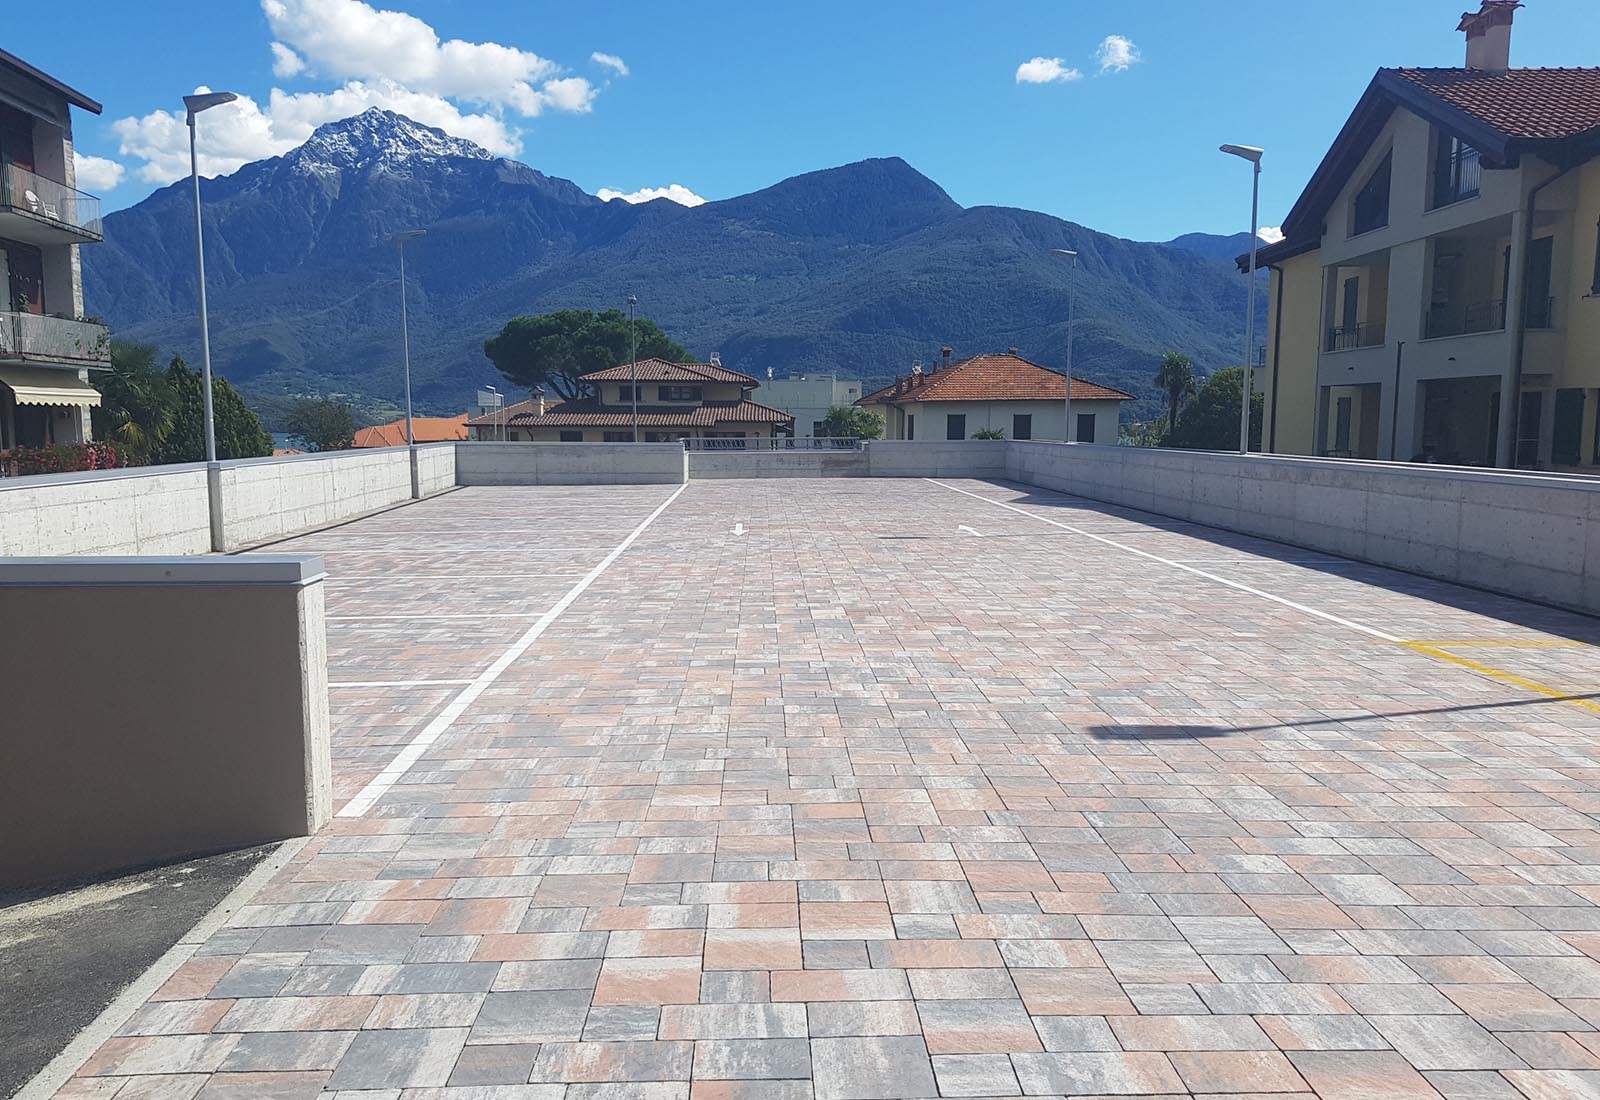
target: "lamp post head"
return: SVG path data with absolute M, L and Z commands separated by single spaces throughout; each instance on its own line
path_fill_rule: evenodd
M 412 230 L 402 231 L 394 235 L 394 240 L 399 244 L 425 236 L 428 231 L 421 229 L 414 229 Z
M 236 101 L 239 98 L 237 94 L 229 92 L 208 92 L 183 96 L 183 101 L 186 108 L 188 121 L 192 123 L 196 115 L 213 107 Z
M 1063 256 L 1072 259 L 1075 263 L 1079 254 L 1073 250 L 1057 248 L 1052 250 L 1053 254 Z
M 1249 161 L 1259 166 L 1265 151 L 1258 147 L 1230 144 L 1225 144 L 1220 147 L 1221 152 Z
M 629 294 L 626 299 L 626 303 L 631 307 L 637 305 L 637 300 L 636 296 Z

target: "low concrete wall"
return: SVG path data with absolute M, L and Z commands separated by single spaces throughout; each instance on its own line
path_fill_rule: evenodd
M 1057 443 L 1011 442 L 1005 476 L 1011 480 L 1270 539 L 1572 609 L 1600 614 L 1600 479 L 1433 466 Z
M 0 479 L 0 557 L 107 555 L 175 556 L 207 553 L 211 549 L 206 466 L 202 464 L 179 465 Z M 237 549 L 355 518 L 412 499 L 408 448 L 392 448 L 228 461 L 220 464 L 226 549 Z M 419 484 L 424 497 L 456 485 L 454 443 L 418 446 Z
M 322 567 L 320 558 L 254 556 L 174 559 L 35 559 L 0 561 L 0 666 L 5 676 L 5 715 L 0 731 L 0 888 L 28 886 L 308 834 L 329 820 L 331 797 Z
M 222 465 L 223 508 L 227 549 L 234 550 L 356 518 L 412 499 L 409 448 L 400 446 L 322 454 L 237 461 Z M 419 445 L 417 455 L 422 495 L 455 486 L 455 444 Z
M 508 485 L 654 484 L 682 484 L 688 477 L 687 453 L 679 443 L 642 444 L 497 442 L 475 441 L 456 444 L 455 475 L 457 484 L 465 486 Z
M 729 451 L 689 452 L 689 479 L 865 477 L 870 475 L 867 453 L 863 450 Z
M 982 478 L 1007 476 L 1008 442 L 1003 440 L 959 440 L 955 441 L 873 441 L 866 446 L 871 477 L 967 477 Z

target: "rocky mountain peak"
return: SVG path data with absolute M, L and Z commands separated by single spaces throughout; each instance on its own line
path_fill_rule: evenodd
M 470 141 L 449 135 L 439 129 L 427 126 L 389 110 L 373 107 L 357 115 L 318 127 L 307 141 L 284 158 L 285 166 L 304 171 L 341 171 L 364 168 L 376 163 L 396 163 L 415 158 L 465 158 L 477 160 L 494 160 L 494 154 Z

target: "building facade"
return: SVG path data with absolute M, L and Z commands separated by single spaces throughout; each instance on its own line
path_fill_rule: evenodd
M 639 442 L 672 442 L 689 438 L 725 441 L 729 448 L 793 433 L 795 419 L 788 413 L 751 400 L 751 394 L 760 384 L 755 378 L 713 363 L 674 363 L 654 358 L 587 374 L 578 379 L 590 393 L 574 400 L 548 403 L 540 396 L 468 420 L 471 438 L 543 442 L 634 442 L 635 385 L 637 381 L 637 416 Z
M 861 399 L 859 404 L 881 414 L 885 421 L 884 438 L 892 440 L 965 440 L 980 432 L 1001 432 L 1006 439 L 1067 440 L 1066 380 L 1063 375 L 1023 359 L 1014 347 L 1004 354 L 983 354 L 950 364 L 948 348 L 940 367 L 913 373 Z M 1071 441 L 1090 443 L 1118 443 L 1121 404 L 1133 396 L 1083 379 L 1072 379 Z
M 88 371 L 109 366 L 109 335 L 105 325 L 85 316 L 78 248 L 102 240 L 99 200 L 75 189 L 71 112 L 73 107 L 100 114 L 100 104 L 0 49 L 0 286 L 7 294 L 0 306 L 0 448 L 82 442 L 91 438 L 90 408 L 100 403 Z
M 837 406 L 852 406 L 863 396 L 862 382 L 857 379 L 841 379 L 832 374 L 794 375 L 779 379 L 769 379 L 762 388 L 763 402 L 794 416 L 796 437 L 807 438 L 824 436 L 823 423 L 830 409 Z
M 1278 453 L 1551 469 L 1595 466 L 1600 402 L 1600 125 L 1600 69 L 1513 69 L 1508 66 L 1515 0 L 1485 0 L 1480 11 L 1462 18 L 1469 53 L 1465 68 L 1380 70 L 1284 224 L 1285 240 L 1262 250 L 1258 261 L 1273 272 L 1267 346 L 1265 448 Z

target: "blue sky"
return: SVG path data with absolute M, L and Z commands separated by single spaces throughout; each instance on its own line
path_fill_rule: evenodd
M 8 21 L 6 48 L 106 104 L 104 116 L 77 116 L 78 152 L 100 158 L 81 172 L 112 208 L 129 205 L 187 169 L 179 98 L 199 85 L 242 92 L 253 102 L 207 114 L 201 141 L 208 175 L 297 144 L 315 123 L 378 103 L 475 139 L 593 192 L 680 186 L 708 200 L 741 194 L 794 174 L 874 156 L 900 155 L 964 204 L 1034 208 L 1125 237 L 1162 240 L 1188 231 L 1235 232 L 1248 227 L 1248 167 L 1215 151 L 1224 140 L 1264 146 L 1263 223 L 1280 221 L 1377 66 L 1460 64 L 1465 48 L 1455 26 L 1465 0 L 1398 0 L 1377 4 L 1291 0 L 1027 0 L 981 3 L 811 0 L 807 3 L 557 4 L 528 0 L 224 0 L 193 21 L 179 0 L 77 0 L 69 35 L 52 19 Z M 1530 0 L 1514 28 L 1514 65 L 1600 64 L 1600 1 Z

